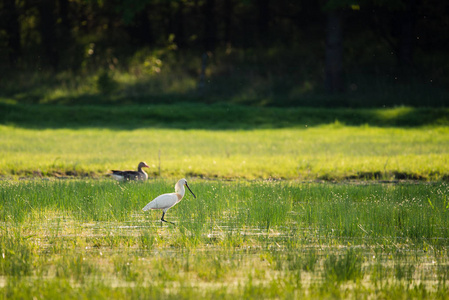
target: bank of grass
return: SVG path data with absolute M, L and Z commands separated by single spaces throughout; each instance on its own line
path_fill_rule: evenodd
M 0 219 L 2 234 L 0 238 L 0 296 L 6 299 L 37 298 L 53 298 L 138 299 L 152 297 L 163 299 L 192 299 L 196 298 L 223 299 L 241 298 L 254 299 L 374 298 L 395 299 L 400 298 L 443 299 L 448 297 L 448 207 L 448 185 L 444 183 L 396 184 L 350 184 L 308 183 L 277 181 L 233 182 L 188 179 L 197 199 L 188 195 L 165 216 L 177 225 L 159 223 L 160 211 L 141 212 L 141 208 L 156 195 L 173 190 L 174 180 L 152 180 L 147 183 L 120 184 L 110 180 L 61 180 L 1 181 Z
M 447 180 L 449 176 L 449 126 L 431 126 L 407 128 L 386 128 L 370 126 L 346 126 L 338 121 L 327 125 L 245 130 L 222 130 L 159 128 L 114 129 L 108 128 L 52 128 L 44 129 L 22 128 L 15 126 L 0 126 L 0 173 L 1 177 L 103 177 L 113 169 L 135 169 L 139 161 L 145 161 L 151 166 L 147 171 L 151 178 L 178 178 L 187 177 L 230 179 L 256 179 L 343 180 L 351 179 L 372 180 Z

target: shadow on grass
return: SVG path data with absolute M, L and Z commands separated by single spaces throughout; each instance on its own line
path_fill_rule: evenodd
M 4 101 L 0 103 L 0 124 L 28 128 L 84 128 L 89 127 L 121 129 L 151 128 L 210 129 L 214 130 L 225 129 L 245 129 L 306 127 L 330 124 L 340 124 L 354 126 L 364 125 L 386 127 L 449 126 L 449 108 L 416 108 L 406 107 L 375 109 L 323 108 L 277 107 L 262 107 L 220 104 L 191 103 L 111 105 L 66 105 L 44 104 L 28 104 L 8 103 Z

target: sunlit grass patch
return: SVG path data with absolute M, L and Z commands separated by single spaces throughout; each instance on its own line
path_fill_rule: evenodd
M 291 179 L 314 180 L 370 179 L 395 180 L 405 179 L 420 180 L 440 180 L 448 177 L 449 163 L 449 135 L 446 127 L 407 129 L 396 128 L 350 127 L 336 124 L 305 129 L 305 128 L 216 131 L 201 130 L 159 129 L 114 130 L 108 129 L 56 129 L 38 130 L 17 128 L 6 126 L 0 127 L 0 149 L 3 154 L 0 158 L 0 175 L 11 176 L 35 177 L 39 176 L 104 177 L 112 169 L 134 169 L 139 161 L 145 160 L 151 167 L 148 171 L 151 178 L 158 177 L 182 178 L 187 176 L 204 178 Z

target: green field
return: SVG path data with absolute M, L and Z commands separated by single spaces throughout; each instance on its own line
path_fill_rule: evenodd
M 177 225 L 161 224 L 159 211 L 142 212 L 141 208 L 159 193 L 172 191 L 174 180 L 151 180 L 147 183 L 119 184 L 110 180 L 52 180 L 2 181 L 0 215 L 2 234 L 0 238 L 0 295 L 6 299 L 36 298 L 41 299 L 114 299 L 130 298 L 189 299 L 205 298 L 212 299 L 259 298 L 290 299 L 337 298 L 432 299 L 449 297 L 448 280 L 449 262 L 448 247 L 449 189 L 447 183 L 355 184 L 304 183 L 294 181 L 276 181 L 234 182 L 192 180 L 188 183 L 197 196 L 197 200 L 188 195 L 165 216 Z
M 0 297 L 6 299 L 199 299 L 308 299 L 323 298 L 444 299 L 449 297 L 449 235 L 448 226 L 449 130 L 447 109 L 394 108 L 378 109 L 321 109 L 191 105 L 92 106 L 26 105 L 3 102 L 0 118 Z M 142 207 L 159 194 L 173 192 L 174 183 L 184 176 L 198 199 L 189 195 L 167 213 L 166 219 L 177 224 L 161 224 L 159 211 L 141 212 Z M 148 182 L 119 184 L 107 176 L 111 169 L 134 169 L 142 159 L 150 165 Z
M 146 128 L 131 130 L 118 130 L 102 128 L 76 129 L 53 129 L 39 130 L 0 126 L 0 175 L 7 176 L 84 176 L 103 177 L 112 169 L 135 169 L 139 161 L 146 161 L 151 167 L 148 171 L 151 177 L 179 178 L 183 177 L 263 179 L 339 180 L 346 179 L 376 179 L 393 180 L 402 179 L 425 180 L 439 180 L 449 178 L 449 127 L 407 128 L 382 128 L 366 126 L 349 127 L 338 124 L 332 124 L 308 128 L 260 129 L 248 130 L 158 129 Z
M 379 109 L 341 109 L 254 107 L 201 104 L 82 106 L 46 105 L 24 105 L 3 100 L 0 105 L 0 176 L 7 177 L 65 176 L 78 177 L 103 177 L 111 169 L 136 168 L 139 161 L 146 161 L 151 167 L 148 171 L 151 177 L 175 178 L 186 177 L 235 179 L 289 179 L 314 180 L 373 179 L 396 180 L 401 179 L 424 180 L 446 180 L 449 176 L 449 110 L 403 107 Z

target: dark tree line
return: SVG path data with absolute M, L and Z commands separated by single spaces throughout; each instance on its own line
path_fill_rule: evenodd
M 344 44 L 349 40 L 355 43 L 366 43 L 366 36 L 374 36 L 365 47 L 375 47 L 377 43 L 387 43 L 396 57 L 396 67 L 407 70 L 414 67 L 416 55 L 444 52 L 449 48 L 449 2 L 434 0 L 322 0 L 316 1 L 294 0 L 117 0 L 109 1 L 91 0 L 0 0 L 0 49 L 2 69 L 34 67 L 56 70 L 77 70 L 81 68 L 88 52 L 94 47 L 98 56 L 106 59 L 111 51 L 125 56 L 130 55 L 140 47 L 162 47 L 169 41 L 182 51 L 212 52 L 221 47 L 270 49 L 298 46 L 307 48 L 310 41 L 322 41 L 325 64 L 325 87 L 332 92 L 342 91 L 343 58 L 348 55 L 344 51 Z

